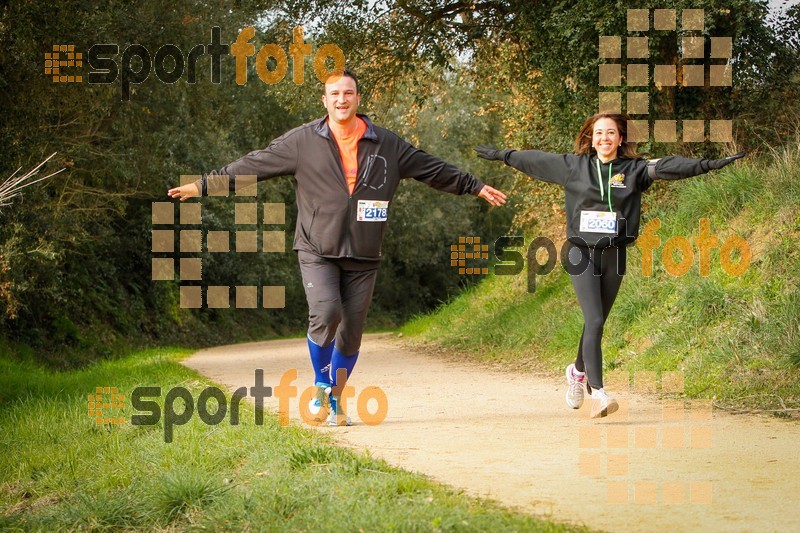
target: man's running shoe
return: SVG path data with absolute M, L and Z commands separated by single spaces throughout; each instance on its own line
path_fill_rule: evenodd
M 309 412 L 314 416 L 316 421 L 322 421 L 322 416 L 321 412 L 330 407 L 330 401 L 331 385 L 323 382 L 314 383 L 317 388 L 317 395 L 309 403 Z M 321 415 L 318 418 L 317 415 Z
M 326 421 L 328 426 L 352 426 L 352 422 L 349 416 L 346 415 L 341 408 L 337 406 L 337 400 L 333 396 L 329 396 L 330 402 L 330 412 Z
M 604 389 L 595 389 L 592 393 L 591 397 L 592 403 L 591 418 L 599 418 L 604 417 L 617 411 L 619 408 L 617 401 L 607 395 Z
M 337 415 L 334 411 L 331 411 L 327 418 L 326 422 L 328 426 L 352 426 L 352 422 L 349 416 L 342 413 Z
M 582 406 L 584 398 L 583 386 L 585 379 L 585 375 L 579 378 L 575 377 L 574 372 L 574 364 L 571 364 L 566 367 L 566 376 L 568 384 L 568 389 L 566 393 L 566 402 L 569 407 L 573 409 L 578 409 Z

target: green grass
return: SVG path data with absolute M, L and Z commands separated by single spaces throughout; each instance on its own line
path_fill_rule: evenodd
M 666 184 L 668 191 L 646 211 L 647 220 L 659 219 L 661 245 L 653 254 L 653 275 L 643 275 L 641 248 L 634 246 L 628 249 L 628 273 L 606 326 L 603 344 L 605 370 L 622 369 L 632 378 L 636 371 L 683 371 L 686 396 L 716 399 L 717 405 L 734 408 L 783 409 L 800 407 L 800 191 L 800 145 L 773 154 L 750 159 L 704 177 Z M 559 268 L 537 280 L 535 293 L 528 293 L 524 272 L 514 277 L 488 276 L 480 285 L 427 316 L 419 317 L 402 328 L 403 334 L 422 343 L 431 343 L 481 360 L 501 362 L 513 368 L 538 368 L 560 375 L 567 363 L 574 359 L 583 320 L 568 276 Z M 686 275 L 675 277 L 666 270 L 660 254 L 666 242 L 672 236 L 687 238 L 693 248 L 694 262 Z M 721 264 L 719 246 L 735 235 L 745 239 L 753 252 L 749 268 L 741 275 L 730 275 Z M 702 217 L 710 222 L 710 235 L 718 237 L 720 245 L 710 253 L 708 276 L 700 275 L 697 242 Z
M 566 528 L 512 512 L 388 465 L 383 461 L 334 446 L 328 436 L 300 426 L 280 427 L 276 415 L 266 412 L 264 425 L 254 425 L 254 409 L 242 402 L 239 426 L 230 426 L 228 417 L 217 426 L 205 426 L 196 415 L 187 425 L 176 427 L 173 443 L 164 443 L 163 423 L 154 426 L 96 425 L 87 416 L 87 397 L 99 386 L 115 386 L 129 397 L 136 385 L 161 386 L 163 396 L 170 387 L 184 386 L 196 397 L 209 383 L 177 362 L 189 352 L 177 348 L 145 351 L 75 371 L 52 373 L 34 365 L 0 357 L 0 526 L 0 530 L 20 531 L 153 529 L 264 530 L 327 530 L 338 529 L 376 531 L 507 530 L 562 531 Z M 132 411 L 129 405 L 123 413 L 129 421 Z

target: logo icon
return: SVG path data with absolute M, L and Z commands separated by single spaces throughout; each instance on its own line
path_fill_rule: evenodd
M 79 83 L 83 81 L 83 75 L 67 74 L 67 70 L 71 68 L 81 68 L 83 65 L 83 54 L 75 51 L 75 45 L 54 44 L 51 51 L 44 54 L 45 63 L 44 68 L 45 75 L 52 76 L 53 83 L 70 83 L 74 82 Z
M 87 413 L 89 418 L 94 420 L 96 425 L 110 424 L 115 425 L 121 425 L 125 423 L 125 418 L 121 416 L 108 416 L 110 410 L 123 410 L 125 407 L 125 395 L 121 394 L 116 387 L 96 387 L 95 393 L 88 395 Z
M 622 172 L 613 176 L 610 180 L 610 186 L 617 188 L 626 188 L 625 181 L 625 176 Z

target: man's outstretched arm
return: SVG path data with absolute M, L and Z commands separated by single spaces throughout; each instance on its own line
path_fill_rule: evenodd
M 404 144 L 399 161 L 401 176 L 405 178 L 413 178 L 438 190 L 458 195 L 471 194 L 482 198 L 494 206 L 502 206 L 506 201 L 507 197 L 503 192 L 483 183 L 474 176 L 461 170 L 454 166 L 411 145 L 401 140 Z
M 253 175 L 260 181 L 274 177 L 294 174 L 296 170 L 297 154 L 293 132 L 290 132 L 275 140 L 266 149 L 254 151 L 223 167 L 205 174 L 201 179 L 193 183 L 169 189 L 167 193 L 170 197 L 179 199 L 183 201 L 194 196 L 204 195 L 221 190 L 234 190 L 236 176 Z

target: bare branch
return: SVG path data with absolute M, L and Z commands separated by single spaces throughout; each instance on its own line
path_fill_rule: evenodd
M 0 207 L 10 205 L 12 199 L 20 195 L 22 190 L 27 187 L 45 180 L 65 170 L 63 168 L 46 176 L 30 181 L 38 173 L 39 169 L 55 156 L 57 152 L 56 151 L 35 167 L 23 175 L 15 177 L 21 168 L 16 171 L 4 182 L 0 186 Z

